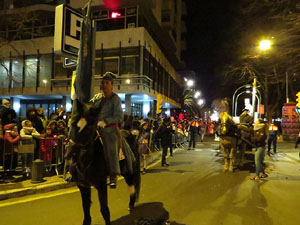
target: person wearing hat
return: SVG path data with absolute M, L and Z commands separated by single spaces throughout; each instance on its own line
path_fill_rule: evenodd
M 253 117 L 249 115 L 249 109 L 246 108 L 242 110 L 242 113 L 239 118 L 240 119 L 240 123 L 245 125 L 252 126 L 254 121 Z
M 163 121 L 162 125 L 159 127 L 155 134 L 156 137 L 161 139 L 161 144 L 163 149 L 162 154 L 161 166 L 169 166 L 169 165 L 166 161 L 167 152 L 168 148 L 169 147 L 171 146 L 172 134 L 173 131 L 170 125 L 170 118 L 165 118 Z
M 103 97 L 99 101 L 95 102 L 95 107 L 99 107 L 100 111 L 98 115 L 98 124 L 97 124 L 100 129 L 100 134 L 103 141 L 103 144 L 106 161 L 107 160 L 110 179 L 110 188 L 116 188 L 117 177 L 120 173 L 119 158 L 120 142 L 120 138 L 119 125 L 123 119 L 123 112 L 121 106 L 122 102 L 119 96 L 113 92 L 113 81 L 116 77 L 112 72 L 106 72 L 103 77 L 101 83 L 103 93 Z
M 2 122 L 2 125 L 5 126 L 6 124 L 15 123 L 16 123 L 16 114 L 15 110 L 10 108 L 11 106 L 10 101 L 6 99 L 2 99 L 2 105 L 0 107 L 0 118 Z

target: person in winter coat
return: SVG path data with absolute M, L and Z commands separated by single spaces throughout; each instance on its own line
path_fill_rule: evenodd
M 40 159 L 49 164 L 51 164 L 52 160 L 52 151 L 55 146 L 57 146 L 57 136 L 53 134 L 51 129 L 48 125 L 48 127 L 46 127 L 46 132 L 42 135 L 41 136 L 41 140 Z
M 51 134 L 56 135 L 58 134 L 57 121 L 53 120 L 50 120 L 49 125 L 48 123 L 48 128 L 49 126 L 51 130 Z
M 192 145 L 193 145 L 193 149 L 195 149 L 196 145 L 196 138 L 198 133 L 199 135 L 200 129 L 199 124 L 196 118 L 194 118 L 193 122 L 192 120 L 189 127 L 190 137 L 189 145 L 188 150 L 190 150 Z
M 16 151 L 14 150 L 16 149 L 21 138 L 18 132 L 18 127 L 16 124 L 12 123 L 4 126 L 5 133 L 4 138 L 4 145 L 5 155 L 4 170 L 14 170 L 17 166 L 17 157 L 18 155 Z
M 12 109 L 10 107 L 10 102 L 8 100 L 4 99 L 2 101 L 2 105 L 0 107 L 0 117 L 3 126 L 7 124 L 14 123 L 16 123 L 16 112 Z
M 38 107 L 40 108 L 37 108 L 37 116 L 42 122 L 44 130 L 45 130 L 48 124 L 48 120 L 46 116 L 45 117 L 44 109 L 42 107 Z
M 44 127 L 42 122 L 39 117 L 38 117 L 36 108 L 34 107 L 28 107 L 27 110 L 27 115 L 26 113 L 27 119 L 27 120 L 31 121 L 33 128 L 35 128 L 38 133 L 42 133 L 44 131 Z
M 170 120 L 169 118 L 165 118 L 162 124 L 158 129 L 155 134 L 156 137 L 161 139 L 161 143 L 163 150 L 162 154 L 162 158 L 161 165 L 164 166 L 169 166 L 169 165 L 166 161 L 166 157 L 168 148 L 171 146 L 172 133 L 173 131 L 170 125 Z
M 20 134 L 22 141 L 22 145 L 28 145 L 33 144 L 34 146 L 34 151 L 37 156 L 39 152 L 39 147 L 37 143 L 37 141 L 40 137 L 40 133 L 33 127 L 31 121 L 27 120 L 23 120 L 25 121 L 22 121 L 22 128 L 20 132 Z M 25 171 L 22 172 L 29 176 L 31 172 L 30 168 L 33 160 L 33 154 L 29 153 L 24 153 L 26 154 L 22 154 L 22 158 L 23 168 L 25 168 Z
M 150 135 L 148 131 L 148 123 L 143 123 L 140 130 L 138 140 L 139 145 L 138 150 L 139 148 L 139 153 L 143 161 L 143 174 L 147 173 L 146 172 L 147 162 L 146 160 L 150 153 L 150 150 L 148 144 L 148 140 Z

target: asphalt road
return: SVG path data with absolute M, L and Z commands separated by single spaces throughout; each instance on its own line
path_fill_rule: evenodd
M 267 172 L 270 176 L 264 181 L 250 181 L 250 171 L 254 172 L 252 164 L 247 161 L 244 169 L 231 173 L 222 171 L 223 163 L 221 155 L 216 156 L 216 143 L 198 143 L 196 151 L 177 150 L 173 157 L 167 158 L 170 164 L 168 168 L 162 168 L 159 163 L 148 170 L 147 174 L 142 177 L 142 187 L 140 199 L 140 212 L 151 214 L 163 214 L 168 212 L 173 225 L 300 225 L 299 211 L 300 207 L 300 166 L 299 161 L 291 157 L 290 153 L 280 153 L 275 157 L 266 157 L 266 162 L 268 166 Z M 8 200 L 2 203 L 8 203 L 0 209 L 0 225 L 81 225 L 83 214 L 81 208 L 80 194 L 76 188 L 71 188 L 49 193 Z M 128 200 L 128 192 L 124 181 L 119 181 L 117 190 L 109 190 L 109 203 L 113 225 L 126 224 L 122 222 L 126 218 L 130 217 L 127 210 Z M 92 191 L 93 203 L 91 210 L 94 225 L 104 224 L 102 217 L 99 212 L 99 206 L 95 189 Z M 252 158 L 248 155 L 248 159 Z

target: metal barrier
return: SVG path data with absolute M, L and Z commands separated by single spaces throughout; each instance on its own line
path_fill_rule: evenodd
M 40 154 L 39 152 L 40 157 L 39 158 L 45 162 L 45 167 L 47 168 L 47 172 L 50 172 L 52 169 L 52 167 L 55 167 L 55 171 L 57 175 L 59 175 L 58 166 L 63 165 L 64 163 L 64 157 L 65 151 L 66 141 L 65 137 L 60 136 L 62 137 L 54 138 L 41 138 L 40 143 Z

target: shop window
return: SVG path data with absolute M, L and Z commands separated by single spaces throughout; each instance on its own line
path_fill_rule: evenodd
M 12 60 L 12 88 L 22 88 L 22 82 L 23 66 L 23 59 L 21 58 L 17 58 Z
M 5 61 L 4 62 L 2 66 L 0 63 L 0 88 L 8 88 L 9 82 L 9 61 L 7 60 Z
M 37 58 L 35 57 L 29 57 L 25 59 L 25 87 L 36 87 L 37 71 Z
M 51 81 L 50 82 L 52 71 L 52 55 L 48 54 L 46 55 L 41 55 L 40 60 L 40 75 L 39 86 L 42 87 L 47 87 L 49 86 Z

